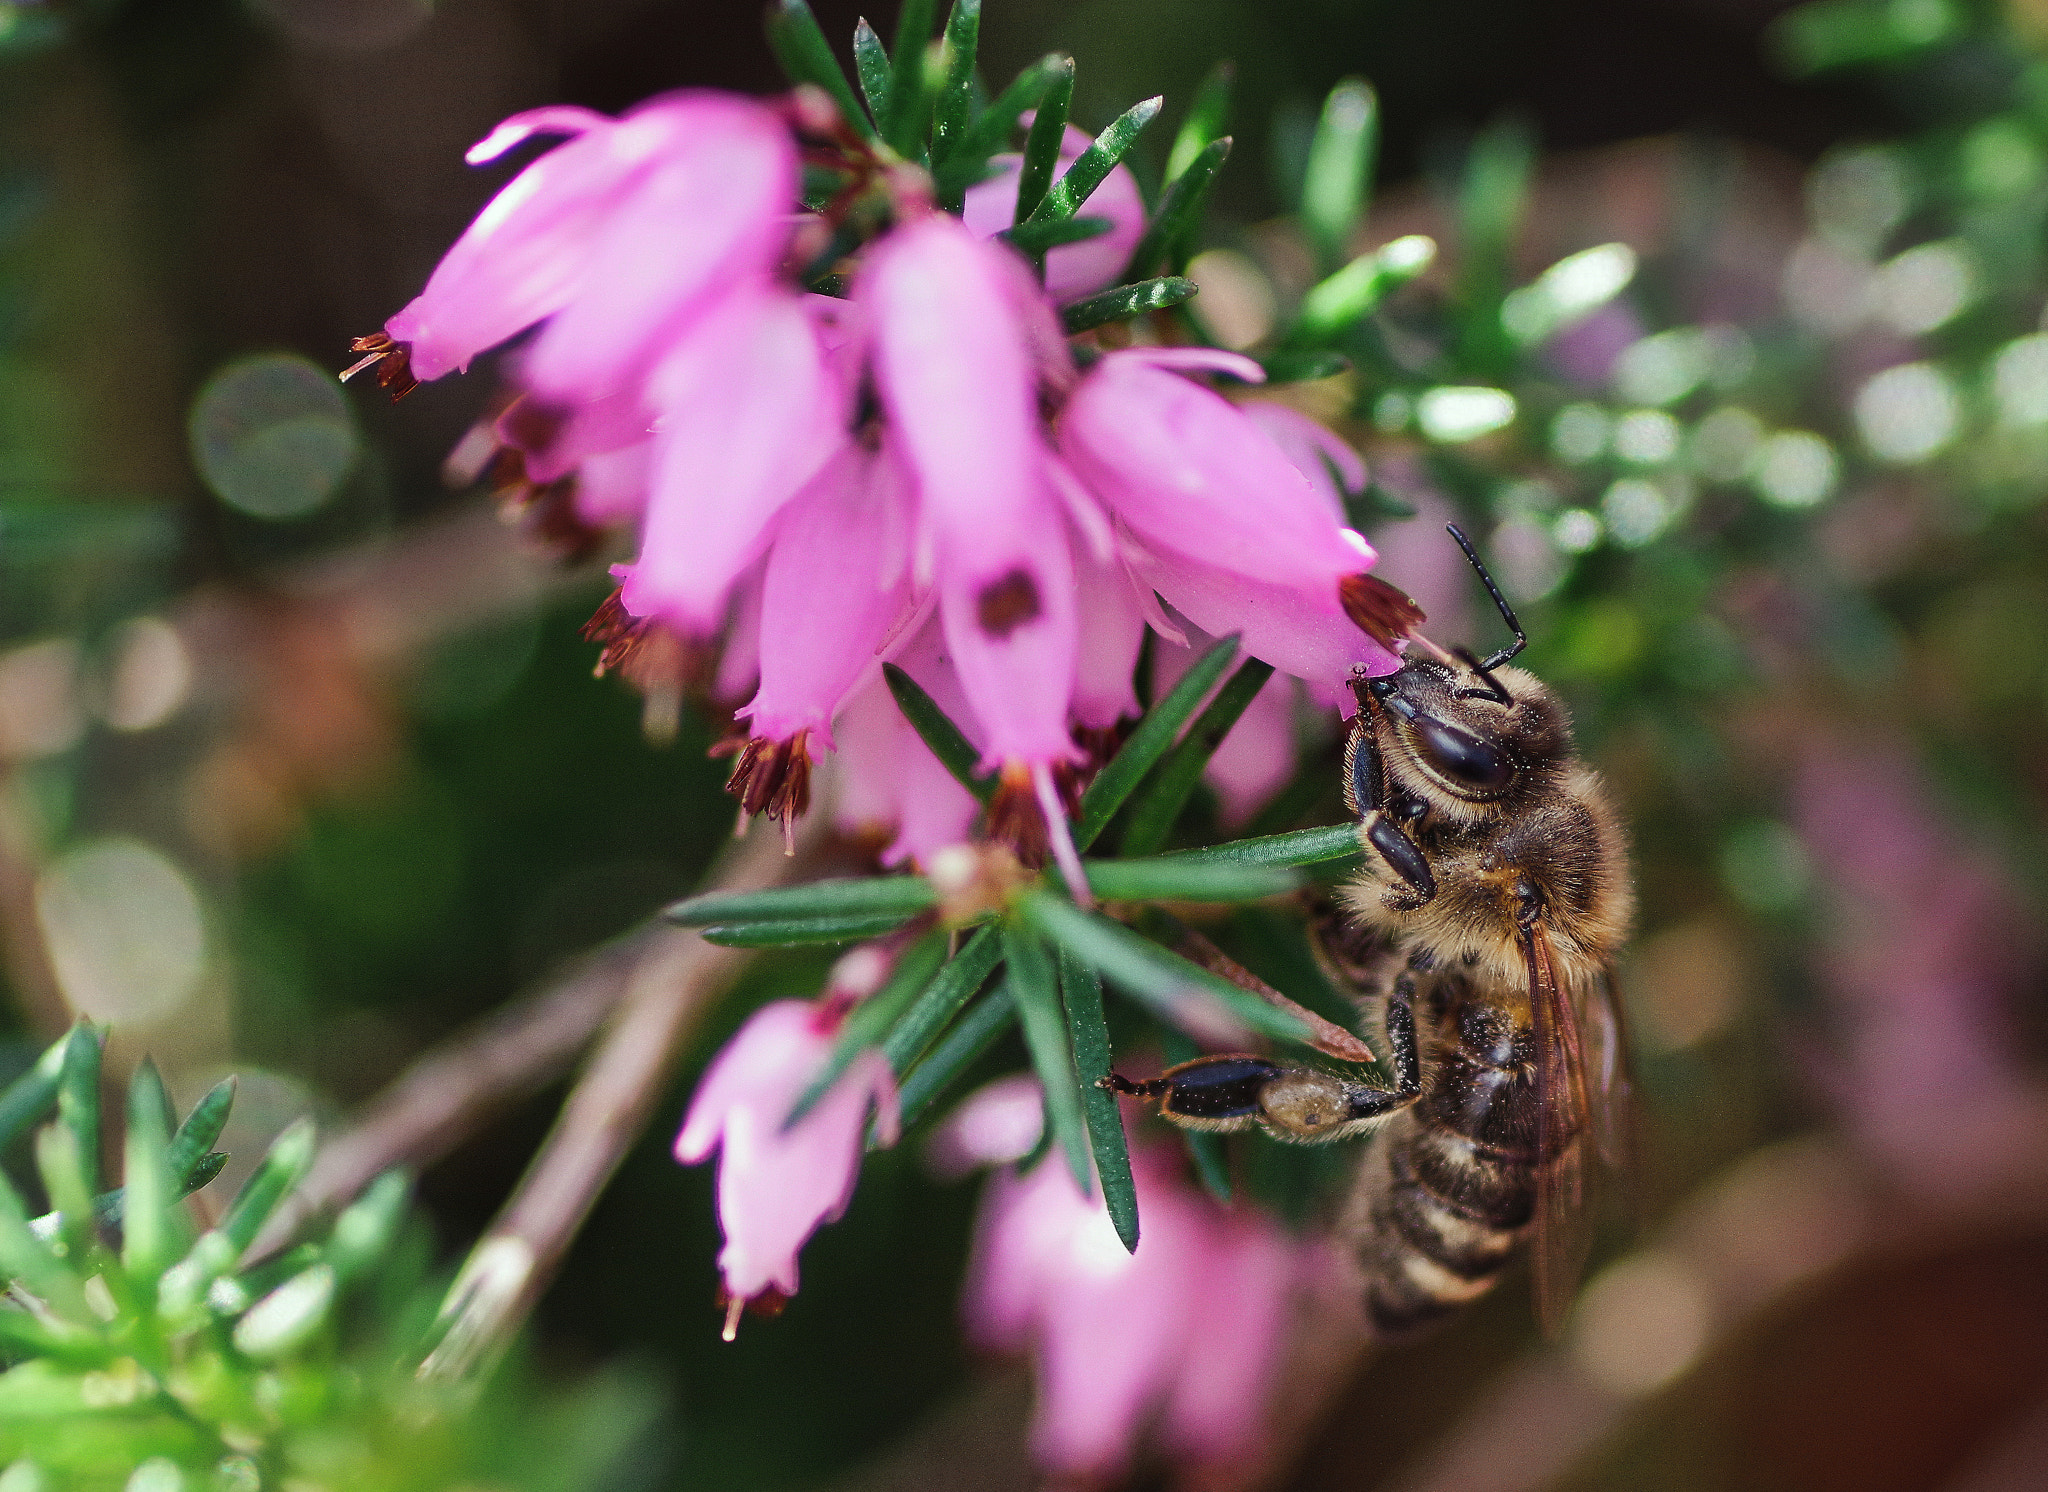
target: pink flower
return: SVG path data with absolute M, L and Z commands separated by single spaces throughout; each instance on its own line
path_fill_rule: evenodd
M 732 1338 L 740 1309 L 751 1300 L 792 1296 L 798 1288 L 797 1252 L 818 1227 L 842 1215 L 853 1191 L 871 1112 L 883 1144 L 896 1140 L 897 1101 L 887 1062 L 875 1051 L 864 1052 L 798 1124 L 783 1128 L 790 1110 L 821 1069 L 833 1045 L 835 1023 L 819 1005 L 781 1000 L 757 1011 L 714 1060 L 698 1087 L 674 1146 L 677 1160 L 697 1164 L 719 1149 L 718 1209 L 725 1242 L 719 1258 L 728 1305 L 726 1336 Z
M 1112 230 L 1095 238 L 1053 248 L 1045 256 L 1045 290 L 1052 299 L 1062 304 L 1114 285 L 1144 232 L 1146 213 L 1142 193 L 1128 168 L 1116 165 L 1084 205 L 1080 215 L 1108 219 Z M 989 238 L 1013 225 L 1022 162 L 1021 153 L 995 155 L 990 164 L 997 172 L 966 191 L 962 220 L 977 237 Z M 1093 140 L 1087 133 L 1069 124 L 1062 138 L 1058 171 L 1063 171 Z
M 527 167 L 493 198 L 438 266 L 421 295 L 388 321 L 382 339 L 364 338 L 358 348 L 387 361 L 379 380 L 402 393 L 413 379 L 431 380 L 466 367 L 476 355 L 567 309 L 575 311 L 544 337 L 535 373 L 538 386 L 580 399 L 609 390 L 623 364 L 670 331 L 673 321 L 737 274 L 770 268 L 787 234 L 786 216 L 796 181 L 795 147 L 770 108 L 738 96 L 700 91 L 661 95 L 615 120 L 578 108 L 555 106 L 511 116 L 468 153 L 471 164 L 484 164 L 538 135 L 570 137 Z
M 1141 1146 L 1132 1155 L 1143 1236 L 1135 1253 L 1126 1252 L 1098 1198 L 1084 1198 L 1056 1158 L 1021 1175 L 998 1169 L 986 1182 L 963 1306 L 970 1338 L 991 1351 L 1031 1351 L 1037 1368 L 1038 1400 L 1031 1433 L 1034 1455 L 1055 1476 L 1097 1483 L 1115 1480 L 1128 1469 L 1144 1429 L 1157 1419 L 1164 1448 L 1182 1461 L 1212 1464 L 1250 1457 L 1264 1434 L 1270 1373 L 1282 1347 L 1301 1256 L 1287 1236 L 1255 1212 L 1222 1208 L 1181 1180 L 1173 1151 Z M 993 1085 L 967 1101 L 948 1127 L 961 1132 L 953 1148 L 968 1148 L 981 1132 L 1010 1133 L 1017 1126 L 974 1123 L 984 1096 L 1006 1116 L 1016 1097 L 1006 1085 Z

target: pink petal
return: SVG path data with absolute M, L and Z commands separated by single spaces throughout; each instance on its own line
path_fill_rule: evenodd
M 1076 677 L 1078 637 L 1074 571 L 1064 526 L 1048 508 L 1011 553 L 1009 566 L 986 579 L 957 567 L 940 575 L 940 615 L 946 643 L 968 702 L 986 734 L 982 767 L 988 771 L 1007 761 L 1049 762 L 1067 760 L 1075 754 L 1066 719 Z
M 791 296 L 750 286 L 731 293 L 654 374 L 651 392 L 663 412 L 640 556 L 624 594 L 625 605 L 635 616 L 660 615 L 686 631 L 707 631 L 718 624 L 732 580 L 761 552 L 771 520 L 844 440 L 836 398 L 808 319 Z
M 785 740 L 803 728 L 818 731 L 827 747 L 831 746 L 830 719 L 851 689 L 876 666 L 876 652 L 908 600 L 907 578 L 885 586 L 886 548 L 896 521 L 888 510 L 901 505 L 898 476 L 887 456 L 848 445 L 789 506 L 778 523 L 767 566 L 763 603 L 760 692 L 740 713 L 750 717 L 754 734 Z
M 1237 1211 L 1211 1232 L 1200 1297 L 1206 1304 L 1200 1330 L 1205 1350 L 1184 1355 L 1160 1426 L 1167 1450 L 1182 1458 L 1209 1463 L 1237 1461 L 1256 1452 L 1268 1430 L 1274 1371 L 1283 1345 L 1298 1267 L 1294 1248 L 1284 1234 L 1255 1214 Z
M 1357 664 L 1373 675 L 1394 672 L 1401 661 L 1344 616 L 1333 585 L 1308 590 L 1253 582 L 1218 567 L 1166 551 L 1154 550 L 1148 554 L 1131 554 L 1133 570 L 1190 620 L 1213 636 L 1241 633 L 1244 652 L 1321 688 L 1341 687 Z M 1344 694 L 1346 716 L 1356 708 Z
M 1059 418 L 1059 446 L 1076 474 L 1148 543 L 1176 550 L 1257 580 L 1283 584 L 1328 583 L 1364 568 L 1365 558 L 1329 506 L 1260 427 L 1219 396 L 1176 374 L 1112 353 L 1082 378 Z
M 600 528 L 636 519 L 645 506 L 653 448 L 652 440 L 644 440 L 635 445 L 585 458 L 578 467 L 574 499 L 576 515 L 585 523 Z
M 591 249 L 579 292 L 549 324 L 527 359 L 527 374 L 537 391 L 559 398 L 582 397 L 621 388 L 658 356 L 705 306 L 738 280 L 771 271 L 788 235 L 797 182 L 796 149 L 773 109 L 732 94 L 696 93 L 678 96 L 671 109 L 689 117 L 679 140 L 662 142 L 632 192 L 615 203 Z M 637 113 L 621 129 L 640 123 Z
M 1085 729 L 1103 730 L 1140 713 L 1134 682 L 1136 662 L 1145 631 L 1145 610 L 1120 555 L 1105 564 L 1077 555 L 1078 635 L 1077 670 L 1072 706 L 1075 722 Z
M 1261 399 L 1237 406 L 1246 417 L 1259 425 L 1316 490 L 1329 500 L 1334 518 L 1341 524 L 1348 521 L 1344 510 L 1344 498 L 1365 488 L 1368 476 L 1364 460 L 1352 446 L 1322 424 L 1284 404 Z
M 1117 165 L 1082 207 L 1079 215 L 1106 218 L 1114 225 L 1109 233 L 1096 238 L 1054 248 L 1046 256 L 1045 290 L 1055 301 L 1066 302 L 1115 284 L 1143 233 L 1146 221 L 1145 202 L 1134 178 L 1126 167 Z M 1014 218 L 1022 155 L 1005 153 L 991 159 L 998 173 L 967 190 L 961 217 L 976 237 L 988 238 L 1010 227 Z M 1071 124 L 1066 130 L 1060 151 L 1060 170 L 1064 170 L 1093 140 Z
M 887 865 L 924 861 L 937 849 L 964 841 L 980 806 L 922 743 L 878 678 L 853 696 L 836 722 L 838 753 L 834 760 L 839 786 L 834 809 L 835 824 L 849 833 L 887 832 L 894 836 L 880 858 Z
M 571 138 L 614 125 L 612 118 L 587 109 L 570 105 L 547 105 L 515 114 L 502 121 L 484 138 L 465 152 L 465 163 L 474 167 L 488 164 L 530 139 L 543 135 L 559 135 Z

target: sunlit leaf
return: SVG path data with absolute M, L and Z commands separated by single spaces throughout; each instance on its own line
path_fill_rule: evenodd
M 876 133 L 862 111 L 852 89 L 810 7 L 804 0 L 772 0 L 766 20 L 767 40 L 781 68 L 792 83 L 811 83 L 823 89 L 831 96 L 850 127 L 870 138 Z
M 1230 136 L 1210 141 L 1172 181 L 1127 264 L 1123 278 L 1132 279 L 1153 273 L 1163 262 L 1175 270 L 1183 266 L 1210 189 L 1233 147 Z
M 1159 112 L 1162 100 L 1156 97 L 1134 105 L 1097 136 L 1094 142 L 1080 153 L 1052 186 L 1031 214 L 1032 218 L 1052 220 L 1074 216 L 1131 148 L 1144 128 Z
M 1001 931 L 991 925 L 976 929 L 904 1015 L 889 1030 L 881 1045 L 893 1071 L 900 1075 L 922 1056 L 929 1044 L 977 992 L 1002 959 Z
M 1062 311 L 1063 328 L 1070 334 L 1180 304 L 1197 294 L 1198 287 L 1191 280 L 1175 277 L 1160 277 L 1116 288 L 1068 305 Z M 1105 220 L 1075 219 L 1068 222 L 1106 221 Z
M 1042 204 L 1050 188 L 1057 165 L 1074 86 L 1074 72 L 1072 58 L 1056 58 L 1052 75 L 1039 103 L 1024 149 L 1013 221 L 1019 225 L 1030 219 Z
M 1310 148 L 1301 201 L 1300 223 L 1323 272 L 1328 273 L 1344 262 L 1370 196 L 1378 141 L 1378 102 L 1373 89 L 1355 77 L 1339 83 L 1327 96 Z
M 892 915 L 907 917 L 934 905 L 937 897 L 929 882 L 920 876 L 896 875 L 831 879 L 752 892 L 715 892 L 692 897 L 668 907 L 662 915 L 666 920 L 684 925 L 702 925 Z

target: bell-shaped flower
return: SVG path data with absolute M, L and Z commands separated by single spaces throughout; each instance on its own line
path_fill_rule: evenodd
M 1112 226 L 1106 234 L 1049 249 L 1045 257 L 1045 291 L 1056 302 L 1065 303 L 1115 284 L 1146 228 L 1146 209 L 1141 191 L 1128 167 L 1116 165 L 1084 203 L 1078 216 L 1106 219 Z M 969 230 L 986 239 L 1012 226 L 1021 176 L 1022 154 L 1004 152 L 990 159 L 993 174 L 966 191 L 961 215 Z M 1056 175 L 1064 171 L 1093 141 L 1084 131 L 1068 124 L 1062 138 Z
M 810 766 L 820 757 L 813 744 L 833 750 L 832 718 L 849 694 L 878 667 L 878 655 L 895 625 L 907 621 L 911 598 L 907 564 L 908 518 L 894 465 L 887 455 L 850 444 L 831 460 L 778 519 L 764 573 L 761 603 L 758 693 L 735 714 L 749 721 L 750 736 L 728 785 L 746 812 L 763 811 L 789 828 L 808 806 Z
M 897 1099 L 887 1062 L 877 1050 L 861 1054 L 800 1122 L 784 1127 L 790 1112 L 827 1060 L 836 1036 L 833 1006 L 781 1000 L 759 1009 L 716 1057 L 698 1086 L 675 1144 L 675 1156 L 684 1164 L 700 1163 L 718 1149 L 717 1203 L 724 1244 L 718 1260 L 728 1307 L 726 1334 L 730 1340 L 746 1302 L 792 1296 L 798 1289 L 797 1253 L 818 1227 L 842 1215 L 853 1193 L 871 1114 L 882 1143 L 893 1144 L 898 1129 Z
M 796 179 L 795 147 L 770 109 L 752 100 L 709 91 L 658 96 L 615 120 L 577 107 L 555 106 L 513 115 L 468 153 L 470 164 L 484 164 L 538 135 L 570 137 L 527 166 L 492 199 L 438 265 L 421 294 L 388 321 L 382 337 L 361 339 L 357 349 L 387 360 L 379 379 L 395 392 L 467 367 L 475 356 L 560 312 L 607 278 L 605 304 L 614 306 L 626 288 L 616 281 L 628 269 L 640 270 L 634 285 L 670 311 L 747 266 L 766 268 L 782 239 Z M 585 347 L 609 332 L 593 311 L 578 315 L 569 339 Z M 634 340 L 656 332 L 646 307 L 635 307 Z M 658 253 L 666 267 L 654 288 L 643 261 Z M 595 389 L 554 385 L 580 395 Z
M 1171 369 L 1215 368 L 1252 380 L 1263 376 L 1256 364 L 1241 356 L 1204 349 L 1135 348 L 1107 354 L 1081 378 L 1058 418 L 1059 447 L 1072 471 L 1149 547 L 1227 569 L 1249 580 L 1295 588 L 1335 587 L 1341 577 L 1367 569 L 1374 556 L 1361 537 L 1347 528 L 1264 429 L 1229 402 Z
M 684 632 L 703 633 L 719 625 L 735 578 L 763 552 L 772 520 L 844 442 L 843 389 L 827 371 L 813 325 L 795 296 L 765 283 L 736 287 L 679 342 L 650 378 L 651 403 L 660 411 L 640 553 L 623 590 L 625 608 L 637 617 L 657 616 Z
M 909 861 L 923 866 L 937 850 L 965 841 L 981 805 L 929 751 L 902 713 L 879 677 L 855 693 L 837 719 L 836 792 L 833 798 L 834 823 L 846 834 L 881 842 L 880 863 L 893 866 Z
M 1268 399 L 1259 399 L 1237 406 L 1243 415 L 1261 428 L 1318 493 L 1325 497 L 1336 520 L 1345 523 L 1344 499 L 1366 487 L 1368 470 L 1359 452 L 1327 427 L 1290 406 Z
M 1129 1469 L 1147 1426 L 1159 1421 L 1167 1447 L 1180 1460 L 1207 1464 L 1242 1458 L 1256 1448 L 1265 1425 L 1270 1382 L 1299 1274 L 1296 1248 L 1279 1229 L 1250 1211 L 1226 1211 L 1182 1180 L 1172 1151 L 1141 1145 L 1131 1151 L 1142 1233 L 1134 1254 L 1123 1247 L 1098 1195 L 1085 1197 L 1054 1157 L 1021 1174 L 999 1169 L 986 1181 L 963 1303 L 969 1338 L 987 1350 L 1031 1352 L 1039 1389 L 1030 1437 L 1035 1457 L 1060 1478 L 1096 1483 L 1112 1482 Z M 992 1139 L 1029 1149 L 1034 1136 L 1016 1123 L 1016 1084 L 1005 1081 L 970 1097 L 948 1121 L 939 1151 L 993 1160 Z
M 875 372 L 893 441 L 914 489 L 920 517 L 919 566 L 933 571 L 945 635 L 969 703 L 984 729 L 987 764 L 1060 762 L 1073 754 L 1066 719 L 1074 682 L 1076 627 L 1073 566 L 1039 431 L 1038 374 L 1027 316 L 1036 291 L 1021 260 L 1006 247 L 978 240 L 954 218 L 937 213 L 893 231 L 874 247 L 855 293 L 872 320 Z

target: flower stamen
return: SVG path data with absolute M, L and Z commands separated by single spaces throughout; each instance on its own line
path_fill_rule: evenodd
M 1390 650 L 1395 649 L 1401 641 L 1416 635 L 1416 630 L 1427 618 L 1423 609 L 1402 591 L 1368 572 L 1343 576 L 1338 585 L 1340 601 L 1348 618 L 1363 631 Z
M 754 736 L 738 749 L 738 759 L 724 788 L 740 800 L 742 820 L 760 812 L 782 825 L 787 854 L 794 856 L 795 823 L 808 809 L 810 801 L 809 779 L 812 763 L 807 749 L 808 727 L 783 741 Z
M 390 396 L 394 404 L 418 386 L 419 380 L 410 372 L 411 344 L 394 340 L 387 334 L 382 332 L 353 339 L 350 352 L 365 354 L 358 361 L 339 374 L 340 381 L 346 382 L 373 366 L 377 367 L 376 381 Z

